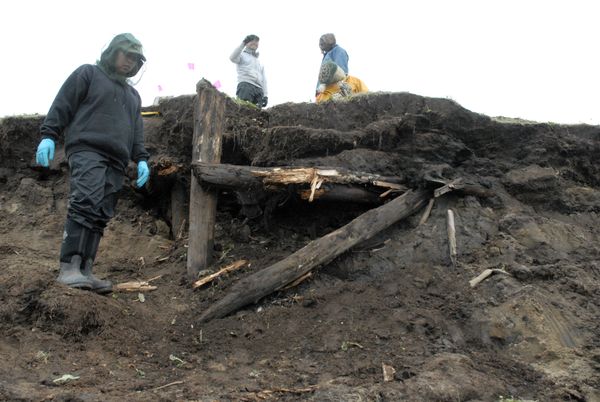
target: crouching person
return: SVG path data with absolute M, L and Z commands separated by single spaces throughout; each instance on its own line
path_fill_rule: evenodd
M 319 103 L 329 100 L 335 100 L 348 97 L 354 94 L 369 92 L 363 81 L 356 77 L 347 75 L 342 68 L 332 61 L 327 61 L 321 65 L 319 76 L 319 85 L 317 91 L 316 102 Z
M 145 61 L 141 44 L 133 35 L 127 33 L 116 35 L 95 65 L 85 64 L 76 69 L 67 79 L 58 92 L 40 129 L 42 139 L 37 149 L 36 162 L 47 168 L 54 156 L 55 142 L 61 135 L 65 136 L 65 153 L 68 160 L 70 176 L 70 190 L 67 214 L 60 253 L 60 271 L 57 281 L 73 288 L 90 290 L 102 294 L 111 293 L 113 284 L 108 280 L 101 280 L 93 275 L 93 265 L 101 238 L 106 225 L 114 215 L 119 191 L 122 187 L 126 167 L 131 159 L 137 163 L 137 186 L 142 187 L 149 178 L 149 170 L 147 164 L 148 154 L 144 146 L 143 123 L 141 116 L 141 100 L 139 94 L 128 82 L 128 78 L 135 76 Z

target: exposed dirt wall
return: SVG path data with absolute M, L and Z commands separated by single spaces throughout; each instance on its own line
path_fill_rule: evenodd
M 238 281 L 274 263 L 399 194 L 385 194 L 377 204 L 301 200 L 292 190 L 253 200 L 251 206 L 231 191 L 219 191 L 213 263 L 203 275 L 241 259 L 249 261 L 242 269 L 195 290 L 185 278 L 188 233 L 185 229 L 186 203 L 173 212 L 174 187 L 189 188 L 195 96 L 168 99 L 156 108 L 161 115 L 144 119 L 152 173 L 149 187 L 137 191 L 128 180 L 121 194 L 117 215 L 104 233 L 96 265 L 97 274 L 118 283 L 151 279 L 157 290 L 102 296 L 56 284 L 58 254 L 68 195 L 68 168 L 60 144 L 50 170 L 33 165 L 42 116 L 4 118 L 0 127 L 0 400 L 120 401 L 124 400 L 433 401 L 493 401 L 511 397 L 523 400 L 600 401 L 600 238 L 599 127 L 497 120 L 466 110 L 451 100 L 427 98 L 407 93 L 378 93 L 325 104 L 282 104 L 262 111 L 227 100 L 222 162 L 256 166 L 326 166 L 395 177 L 407 188 L 435 188 L 460 177 L 479 192 L 452 191 L 435 199 L 429 218 L 421 224 L 422 211 L 399 222 L 320 267 L 299 285 L 278 291 L 222 319 L 201 323 L 198 317 Z M 448 249 L 447 210 L 454 211 L 459 264 L 452 266 Z M 488 268 L 496 272 L 473 288 L 468 283 Z M 384 367 L 393 368 L 394 373 L 384 379 Z M 249 217 L 248 206 L 259 214 Z M 64 374 L 75 376 L 61 382 Z

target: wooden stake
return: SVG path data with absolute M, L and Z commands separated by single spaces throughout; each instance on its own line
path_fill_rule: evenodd
M 214 227 L 216 216 L 217 194 L 213 191 L 202 188 L 192 173 L 189 209 L 189 244 L 187 254 L 187 271 L 188 279 L 195 281 L 199 272 L 211 263 L 214 239 Z M 203 79 L 197 85 L 197 100 L 195 104 L 192 161 L 215 163 L 220 162 L 222 150 L 222 138 L 225 104 L 225 98 L 207 80 Z
M 430 215 L 432 209 L 434 204 L 435 198 L 431 198 L 419 222 L 419 226 L 425 223 Z
M 453 212 L 450 208 L 447 212 L 447 229 L 449 245 L 449 251 L 450 257 L 453 267 L 456 267 L 457 263 L 457 247 L 455 231 L 454 216 Z

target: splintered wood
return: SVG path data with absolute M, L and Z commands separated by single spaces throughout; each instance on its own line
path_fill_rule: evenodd
M 232 272 L 243 267 L 243 266 L 247 265 L 248 261 L 246 260 L 239 260 L 221 269 L 217 272 L 204 277 L 200 279 L 193 283 L 192 287 L 195 289 L 204 285 L 212 281 L 220 276 L 230 272 Z
M 150 282 L 160 278 L 162 275 L 157 276 L 145 281 L 131 281 L 118 284 L 113 287 L 113 291 L 134 292 L 152 291 L 157 289 L 157 286 L 151 285 L 150 286 Z
M 394 381 L 394 375 L 397 371 L 393 367 L 384 363 L 382 363 L 383 380 L 386 382 Z

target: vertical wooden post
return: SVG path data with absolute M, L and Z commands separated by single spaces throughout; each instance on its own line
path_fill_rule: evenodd
M 216 215 L 217 196 L 215 192 L 202 188 L 193 174 L 191 172 L 191 181 L 189 211 L 189 240 L 187 254 L 187 278 L 193 281 L 197 279 L 199 271 L 206 268 L 211 263 L 214 240 L 214 227 Z M 192 147 L 192 162 L 197 161 L 211 163 L 220 163 L 222 148 L 222 135 L 225 104 L 225 98 L 207 80 L 203 79 L 197 83 L 197 98 L 195 103 L 193 140 Z

